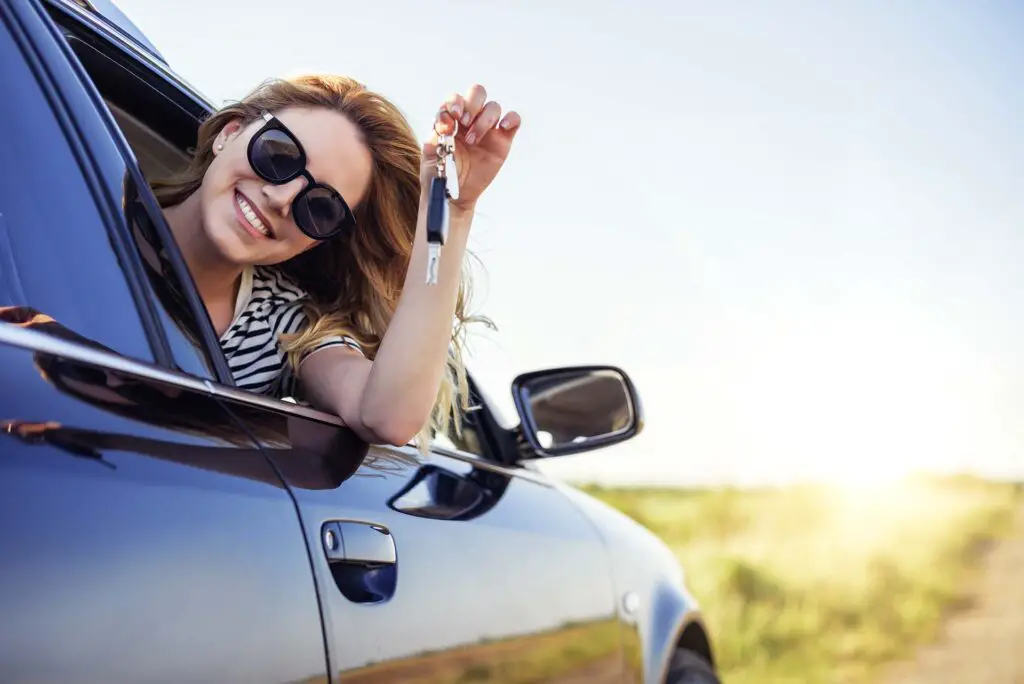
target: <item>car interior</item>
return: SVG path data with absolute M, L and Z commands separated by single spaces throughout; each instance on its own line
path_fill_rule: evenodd
M 187 153 L 173 145 L 138 118 L 119 106 L 110 99 L 104 99 L 120 127 L 127 141 L 135 153 L 139 166 L 147 179 L 166 178 L 181 172 L 190 163 Z

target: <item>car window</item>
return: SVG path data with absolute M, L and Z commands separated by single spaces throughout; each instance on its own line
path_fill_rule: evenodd
M 121 260 L 110 239 L 103 217 L 99 186 L 91 186 L 83 172 L 91 166 L 78 146 L 71 146 L 66 130 L 23 55 L 5 31 L 0 31 L 0 79 L 7 94 L 18 94 L 0 109 L 0 157 L 5 167 L 0 189 L 0 310 L 5 323 L 47 331 L 73 331 L 74 340 L 93 344 L 142 361 L 153 361 L 153 353 Z
M 123 53 L 117 61 L 98 49 L 95 42 L 85 42 L 77 37 L 70 26 L 65 25 L 65 38 L 98 92 L 112 119 L 126 146 L 121 159 L 125 168 L 121 177 L 108 179 L 121 185 L 120 190 L 123 195 L 122 220 L 141 261 L 145 277 L 141 284 L 167 339 L 173 364 L 178 369 L 196 376 L 231 383 L 223 358 L 215 358 L 210 350 L 217 347 L 212 327 L 191 283 L 190 276 L 155 199 L 145 183 L 145 173 L 161 175 L 178 169 L 188 161 L 186 153 L 155 131 L 147 121 L 159 121 L 176 124 L 180 131 L 181 121 L 194 122 L 192 118 L 138 76 L 141 67 L 129 70 Z

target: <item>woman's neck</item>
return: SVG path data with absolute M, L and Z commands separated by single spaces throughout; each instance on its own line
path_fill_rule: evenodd
M 243 269 L 240 265 L 227 261 L 221 257 L 216 246 L 212 244 L 202 224 L 202 216 L 198 193 L 194 193 L 180 203 L 163 209 L 163 213 L 185 261 L 200 295 L 208 309 L 226 298 L 233 301 Z

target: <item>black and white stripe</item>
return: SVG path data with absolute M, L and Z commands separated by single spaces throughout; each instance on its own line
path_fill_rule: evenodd
M 251 291 L 239 291 L 239 298 L 247 297 L 230 326 L 220 338 L 220 343 L 237 386 L 241 389 L 277 397 L 295 397 L 297 393 L 296 379 L 279 342 L 281 335 L 298 333 L 308 325 L 308 318 L 303 309 L 304 292 L 276 269 L 256 266 L 252 269 Z M 349 337 L 331 337 L 320 342 L 310 353 L 331 346 L 342 345 L 361 351 L 357 342 Z

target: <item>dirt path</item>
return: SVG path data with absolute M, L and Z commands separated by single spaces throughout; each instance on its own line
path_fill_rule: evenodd
M 985 570 L 981 574 L 971 607 L 964 612 L 950 618 L 937 642 L 919 651 L 913 659 L 896 664 L 880 681 L 886 684 L 1024 684 L 1024 507 L 1018 511 L 1015 534 L 993 548 L 987 557 Z

